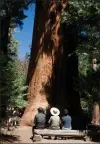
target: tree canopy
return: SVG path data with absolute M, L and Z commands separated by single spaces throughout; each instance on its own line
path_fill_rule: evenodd
M 100 1 L 98 0 L 92 0 L 94 1 L 88 0 L 70 0 L 69 3 L 68 7 L 67 7 L 65 12 L 62 15 L 62 22 L 66 23 L 66 25 L 70 25 L 73 24 L 77 26 L 78 32 L 78 44 L 79 49 L 77 49 L 81 52 L 85 52 L 87 53 L 91 51 L 96 51 L 99 47 L 100 40 L 99 42 L 100 35 L 100 31 L 99 33 L 100 27 Z
M 16 0 L 0 0 L 0 16 L 1 22 L 0 20 L 1 29 L 1 33 L 0 37 L 1 35 L 0 41 L 1 39 L 0 44 L 0 53 L 8 54 L 7 53 L 7 46 L 9 42 L 9 37 L 11 36 L 7 33 L 9 33 L 9 29 L 10 27 L 13 28 L 17 26 L 18 26 L 22 27 L 23 23 L 23 19 L 27 17 L 24 13 L 24 10 L 27 10 L 29 5 L 35 0 L 20 0 L 22 1 Z

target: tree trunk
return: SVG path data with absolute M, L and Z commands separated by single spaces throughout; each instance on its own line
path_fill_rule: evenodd
M 94 104 L 94 105 L 93 109 L 94 107 L 93 111 L 92 124 L 96 125 L 100 125 L 100 105 L 96 104 Z
M 95 125 L 100 125 L 100 105 L 99 101 L 97 97 L 100 97 L 100 80 L 99 82 L 100 77 L 100 73 L 98 63 L 96 58 L 92 59 L 92 68 L 94 71 L 93 75 L 94 73 L 94 81 L 96 81 L 96 85 L 95 85 L 98 91 L 95 93 L 95 96 L 93 100 L 94 102 L 93 106 L 92 119 L 91 123 Z
M 52 90 L 51 85 L 52 87 L 53 73 L 53 67 L 56 57 L 55 59 L 55 54 L 56 54 L 58 50 L 61 46 L 60 41 L 61 43 L 61 32 L 60 34 L 61 26 L 61 13 L 65 8 L 67 4 L 67 0 L 61 0 L 60 2 L 54 1 L 56 0 L 52 0 L 47 3 L 39 2 L 36 3 L 35 24 L 33 36 L 33 40 L 31 52 L 30 65 L 29 63 L 28 80 L 29 86 L 28 93 L 29 91 L 28 98 L 28 105 L 21 120 L 21 124 L 26 125 L 32 125 L 32 119 L 36 113 L 37 112 L 37 108 L 40 107 L 46 108 L 48 105 L 52 103 Z
M 10 22 L 11 18 L 9 17 L 4 17 L 6 18 L 2 18 L 0 22 L 1 29 L 0 33 L 1 31 L 0 40 L 0 55 L 7 55 L 8 50 L 7 52 L 7 46 L 9 42 L 9 34 L 8 36 L 9 32 Z

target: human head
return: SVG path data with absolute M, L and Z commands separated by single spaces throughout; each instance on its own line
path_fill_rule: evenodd
M 53 107 L 50 109 L 51 115 L 56 116 L 58 116 L 60 113 L 59 109 L 58 109 L 54 107 Z
M 38 113 L 43 113 L 44 111 L 42 107 L 39 107 L 38 109 Z
M 67 115 L 68 115 L 68 110 L 66 109 L 64 109 L 64 114 Z
M 56 114 L 57 114 L 57 111 L 53 110 L 53 113 Z

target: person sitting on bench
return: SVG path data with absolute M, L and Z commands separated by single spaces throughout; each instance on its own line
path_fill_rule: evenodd
M 35 126 L 33 127 L 36 129 L 44 129 L 46 125 L 46 117 L 44 113 L 44 109 L 40 107 L 38 109 L 38 114 L 35 115 L 34 122 Z
M 44 113 L 44 109 L 40 107 L 38 109 L 38 114 L 35 115 L 34 122 L 34 127 L 33 125 L 32 129 L 33 137 L 32 135 L 31 140 L 34 136 L 34 129 L 44 129 L 46 126 L 46 117 Z
M 70 129 L 71 130 L 72 129 L 71 122 L 72 121 L 71 116 L 68 115 L 68 110 L 66 109 L 64 109 L 64 116 L 62 118 L 62 129 L 65 130 Z
M 59 130 L 60 128 L 61 121 L 59 116 L 60 112 L 58 109 L 53 107 L 53 108 L 50 109 L 51 115 L 52 115 L 49 120 L 48 122 L 49 124 L 49 129 Z

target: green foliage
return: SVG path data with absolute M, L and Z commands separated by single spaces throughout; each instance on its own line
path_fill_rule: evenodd
M 18 52 L 18 41 L 15 40 L 13 36 L 13 31 L 16 26 L 20 26 L 22 28 L 23 23 L 23 19 L 27 17 L 24 13 L 24 10 L 27 10 L 30 3 L 31 4 L 35 0 L 20 0 L 22 1 L 16 0 L 0 0 L 0 16 L 1 22 L 0 20 L 1 29 L 0 48 L 0 99 L 2 104 L 9 104 L 9 103 L 15 106 L 25 106 L 25 102 L 26 103 L 23 99 L 24 96 L 22 95 L 26 95 L 26 93 L 25 89 L 27 89 L 26 82 L 25 84 L 26 75 L 22 76 L 22 72 L 21 71 L 21 76 L 18 68 L 19 64 L 18 61 L 19 61 L 17 56 Z M 16 91 L 17 89 L 17 93 Z
M 16 41 L 12 36 L 10 40 L 12 41 L 9 43 L 8 50 L 8 55 L 4 56 L 5 55 L 1 55 L 0 60 L 0 92 L 1 90 L 0 96 L 2 104 L 5 103 L 5 104 L 7 103 L 9 98 L 11 95 L 11 91 L 13 84 L 13 80 L 14 80 L 16 75 L 15 72 L 14 72 L 16 68 L 16 64 L 14 63 L 16 63 L 17 53 L 18 41 Z
M 98 0 L 70 0 L 66 11 L 62 13 L 62 22 L 65 23 L 67 24 L 65 25 L 76 25 L 78 32 L 78 46 L 77 48 L 78 52 L 82 52 L 89 53 L 98 49 L 99 51 L 99 46 L 98 46 L 100 42 L 99 38 L 100 36 L 100 31 L 99 33 L 100 27 L 100 1 Z M 83 32 L 87 35 L 82 35 L 82 33 Z
M 1 29 L 0 34 L 1 32 L 0 45 L 0 55 L 1 53 L 6 55 L 8 52 L 7 45 L 9 44 L 10 40 L 9 32 L 9 28 L 15 28 L 16 26 L 20 26 L 21 29 L 23 25 L 23 19 L 27 17 L 24 13 L 24 10 L 27 10 L 29 5 L 35 1 L 33 0 L 20 0 L 22 1 L 18 0 L 0 0 L 0 23 Z
M 16 0 L 2 0 L 4 1 L 0 0 L 0 15 L 1 19 L 3 19 L 7 17 L 10 17 L 12 20 L 13 24 L 15 24 L 15 26 L 18 25 L 22 26 L 23 22 L 23 19 L 27 17 L 24 13 L 24 10 L 27 10 L 30 3 L 31 5 L 31 3 L 35 1 L 33 0 L 20 0 L 22 1 Z
M 28 66 L 28 57 L 25 57 L 23 60 L 19 59 L 17 59 L 17 64 L 16 62 L 17 67 L 16 72 L 17 73 L 16 78 L 13 82 L 13 87 L 12 92 L 13 94 L 10 100 L 11 104 L 20 108 L 21 108 L 25 107 L 27 103 L 26 98 L 27 94 L 27 90 L 28 86 L 26 85 L 26 81 Z
M 99 17 L 97 17 L 100 13 L 100 1 L 98 0 L 70 0 L 67 7 L 67 11 L 65 11 L 62 15 L 63 17 L 62 18 L 63 22 L 66 22 L 68 24 L 72 24 L 74 22 L 78 23 L 78 25 L 83 24 L 81 25 L 85 24 L 85 25 L 90 23 L 90 21 L 94 22 L 94 23 L 91 23 L 91 25 L 94 25 L 95 23 L 94 20 L 97 19 L 95 20 L 99 20 L 97 18 Z M 94 19 L 92 18 L 96 18 Z M 85 23 L 82 23 L 83 22 Z
M 18 42 L 13 36 L 13 29 L 9 32 L 12 32 L 12 36 L 10 38 L 10 42 L 8 46 L 8 52 L 7 56 L 2 55 L 2 57 L 0 57 L 0 99 L 2 104 L 16 106 L 20 108 L 25 107 L 27 102 L 24 99 L 24 98 L 27 94 L 26 90 L 27 88 L 26 83 L 26 79 L 27 69 L 28 63 L 26 67 L 24 67 L 24 71 L 21 69 L 18 68 L 23 66 L 19 63 L 18 54 L 18 47 L 19 43 Z
M 24 96 L 28 95 L 27 94 L 26 92 L 27 86 L 25 86 L 25 77 L 23 76 L 19 77 L 18 75 L 17 77 L 13 82 L 12 97 L 11 95 L 10 101 L 11 105 L 16 106 L 20 108 L 21 108 L 25 107 L 27 103 L 24 99 Z
M 79 63 L 79 71 L 80 73 L 78 74 L 82 75 L 87 76 L 87 72 L 91 67 L 90 60 L 89 59 L 89 55 L 85 53 L 82 53 L 78 55 Z

